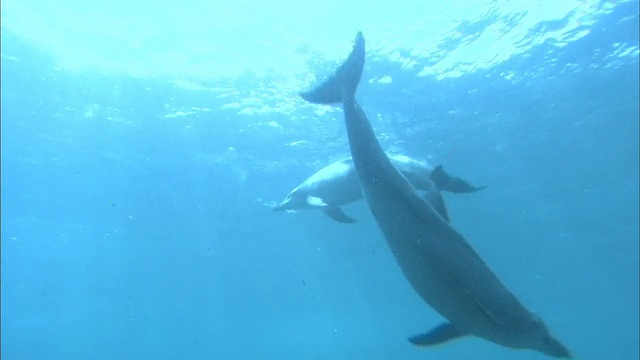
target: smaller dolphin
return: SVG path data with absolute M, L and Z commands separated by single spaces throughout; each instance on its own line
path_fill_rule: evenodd
M 358 177 L 352 159 L 349 157 L 333 163 L 321 169 L 291 191 L 281 203 L 273 208 L 274 211 L 313 209 L 319 209 L 335 221 L 343 223 L 356 223 L 354 219 L 348 216 L 339 207 L 354 202 L 363 198 Z M 451 176 L 445 172 L 441 166 L 432 167 L 423 161 L 419 161 L 403 155 L 389 154 L 389 157 L 395 166 L 413 185 L 416 189 L 426 191 L 430 190 L 447 191 L 457 193 L 466 193 L 478 191 L 486 186 L 476 187 L 462 179 Z

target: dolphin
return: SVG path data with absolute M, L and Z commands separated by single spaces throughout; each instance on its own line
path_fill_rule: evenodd
M 362 33 L 358 31 L 353 48 L 348 58 L 328 79 L 309 91 L 301 93 L 301 97 L 309 102 L 325 104 L 342 103 L 350 150 L 365 199 L 397 262 L 408 282 L 422 299 L 447 320 L 426 333 L 411 337 L 409 341 L 418 346 L 428 346 L 438 344 L 464 336 L 473 335 L 509 348 L 530 349 L 558 358 L 572 358 L 569 350 L 551 334 L 542 319 L 526 308 L 503 284 L 460 233 L 419 193 L 396 167 L 382 149 L 366 115 L 355 99 L 355 95 L 365 62 L 365 41 Z
M 313 209 L 319 209 L 335 221 L 342 223 L 356 223 L 354 219 L 348 216 L 339 207 L 354 202 L 363 198 L 358 178 L 352 159 L 348 157 L 337 161 L 323 168 L 308 178 L 290 192 L 282 202 L 273 208 L 274 211 Z M 416 160 L 404 155 L 394 154 L 387 154 L 394 165 L 412 184 L 416 189 L 427 191 L 431 190 L 446 191 L 457 193 L 465 193 L 478 191 L 486 187 L 477 187 L 470 184 L 465 180 L 451 176 L 445 172 L 441 165 L 434 167 L 429 166 L 426 162 Z

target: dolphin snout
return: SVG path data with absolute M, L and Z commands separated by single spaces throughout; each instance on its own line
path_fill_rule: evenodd
M 565 358 L 569 359 L 573 358 L 571 352 L 558 340 L 551 336 L 546 336 L 543 340 L 543 346 L 540 348 L 538 350 L 550 356 L 557 358 Z
M 289 202 L 289 199 L 288 199 L 275 206 L 272 209 L 273 212 L 278 212 L 282 211 L 287 210 L 287 206 Z

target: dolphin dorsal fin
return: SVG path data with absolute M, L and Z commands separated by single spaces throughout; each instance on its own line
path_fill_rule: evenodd
M 451 176 L 447 173 L 443 169 L 442 165 L 437 165 L 432 171 L 429 178 L 435 185 L 438 190 L 443 191 L 447 191 L 455 193 L 470 193 L 479 191 L 487 187 L 485 186 L 475 186 L 471 184 L 465 180 L 457 177 Z

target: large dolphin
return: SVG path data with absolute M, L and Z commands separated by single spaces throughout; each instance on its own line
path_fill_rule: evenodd
M 356 223 L 354 219 L 346 215 L 339 207 L 359 200 L 363 197 L 358 178 L 352 159 L 348 157 L 337 161 L 323 168 L 308 178 L 290 192 L 282 202 L 273 208 L 274 211 L 313 209 L 319 209 L 335 221 L 343 223 Z M 447 174 L 440 165 L 432 167 L 424 161 L 416 160 L 404 155 L 394 154 L 387 154 L 394 165 L 412 184 L 418 190 L 438 190 L 459 193 L 475 192 L 485 187 L 475 187 L 464 180 Z
M 300 95 L 307 101 L 324 104 L 342 102 L 350 149 L 358 177 L 366 200 L 371 211 L 405 277 L 420 297 L 448 321 L 423 334 L 409 338 L 413 344 L 425 346 L 437 344 L 466 335 L 474 335 L 510 348 L 526 348 L 536 350 L 554 357 L 571 358 L 570 351 L 551 335 L 542 319 L 531 312 L 508 290 L 463 237 L 435 210 L 427 199 L 423 198 L 395 166 L 382 149 L 364 112 L 355 99 L 355 94 L 362 72 L 365 60 L 365 42 L 362 33 L 358 33 L 351 54 L 332 76 L 315 88 Z

